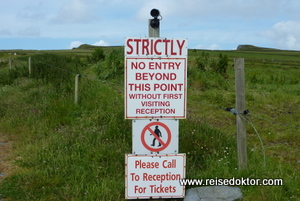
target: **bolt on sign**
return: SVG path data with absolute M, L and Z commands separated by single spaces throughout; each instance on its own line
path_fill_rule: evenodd
M 186 106 L 187 74 L 187 39 L 165 38 L 131 38 L 129 37 L 125 39 L 125 119 L 144 119 L 155 118 L 182 119 L 186 118 Z
M 183 198 L 185 194 L 185 187 L 180 185 L 180 179 L 185 178 L 185 162 L 186 164 L 185 154 L 154 155 L 138 155 L 126 154 L 125 157 L 125 195 L 126 199 L 151 199 L 166 198 Z

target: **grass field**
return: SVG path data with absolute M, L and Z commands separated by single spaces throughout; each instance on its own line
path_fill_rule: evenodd
M 131 120 L 124 120 L 124 56 L 122 47 L 102 47 L 104 58 L 94 63 L 93 56 L 94 48 L 90 46 L 83 46 L 79 49 L 48 51 L 22 50 L 0 51 L 0 139 L 10 144 L 5 163 L 10 165 L 0 166 L 0 171 L 6 176 L 0 187 L 0 199 L 9 200 L 124 200 L 125 183 L 124 182 L 124 153 L 131 153 Z M 242 50 L 227 51 L 189 50 L 188 63 L 188 76 L 187 119 L 180 120 L 179 133 L 179 151 L 187 154 L 186 177 L 195 179 L 217 178 L 282 178 L 285 183 L 281 186 L 240 186 L 246 201 L 258 200 L 262 201 L 275 200 L 300 200 L 300 123 L 300 52 L 256 48 L 246 46 Z M 235 82 L 233 64 L 234 58 L 245 58 L 246 106 L 250 112 L 247 117 L 248 169 L 242 171 L 237 169 L 236 127 L 234 115 L 219 108 L 235 107 Z M 228 56 L 228 66 L 225 74 L 214 70 L 220 60 L 220 54 Z M 79 104 L 74 104 L 74 79 L 76 74 L 81 74 L 79 89 Z M 28 74 L 28 56 L 32 57 L 32 75 Z M 9 70 L 8 58 L 12 57 L 12 70 Z

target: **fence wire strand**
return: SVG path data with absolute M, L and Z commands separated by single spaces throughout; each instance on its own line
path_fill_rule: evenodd
M 264 145 L 261 137 L 259 133 L 253 123 L 251 119 L 247 117 L 252 117 L 271 122 L 271 123 L 278 124 L 285 126 L 287 126 L 299 129 L 300 127 L 284 123 L 282 123 L 256 115 L 255 115 L 251 113 L 247 110 L 239 113 L 235 108 L 231 107 L 223 107 L 216 105 L 211 104 L 193 100 L 189 100 L 187 101 L 197 103 L 211 107 L 217 108 L 231 113 L 235 115 L 238 115 L 248 123 L 251 125 L 255 132 L 260 142 L 262 148 L 263 156 L 264 169 L 266 169 L 266 155 Z M 109 81 L 90 77 L 61 68 L 51 64 L 46 63 L 36 59 L 33 59 L 33 60 L 50 67 L 54 68 L 76 75 L 80 75 L 80 77 L 85 78 L 89 80 L 92 80 L 100 82 L 107 84 L 111 84 L 121 86 L 121 84 L 114 83 Z
M 243 114 L 244 113 L 239 113 L 232 107 L 223 107 L 211 104 L 201 102 L 193 100 L 188 100 L 189 102 L 193 102 L 208 106 L 213 107 L 220 109 L 224 110 L 222 111 L 226 111 L 230 112 L 235 115 L 239 114 Z M 268 121 L 275 124 L 279 124 L 285 126 L 287 126 L 295 128 L 300 129 L 300 127 L 284 123 L 281 123 L 276 121 L 261 117 L 261 116 L 254 115 L 251 113 L 247 115 L 249 115 L 252 117 L 254 117 L 263 120 Z M 91 80 L 98 81 L 104 83 L 116 85 L 121 86 L 123 85 L 116 83 L 108 81 L 95 78 L 93 78 L 83 75 L 80 74 L 80 76 L 80 77 L 85 78 Z M 50 64 L 40 61 L 36 59 L 32 59 L 38 62 L 48 66 L 51 67 L 62 70 L 63 71 L 76 75 L 77 75 L 80 73 L 76 73 Z M 250 121 L 247 122 L 251 123 Z M 252 126 L 253 128 L 253 123 Z
M 261 145 L 263 154 L 264 162 L 264 169 L 266 169 L 266 157 L 265 150 L 262 139 L 257 130 L 250 119 L 249 121 L 248 119 L 244 117 L 244 115 L 239 114 L 239 116 L 251 125 L 258 137 Z
M 81 78 L 85 78 L 85 79 L 97 81 L 107 84 L 109 84 L 121 86 L 121 84 L 116 83 L 105 80 L 103 80 L 99 79 L 86 76 L 79 73 L 76 73 L 62 68 L 55 66 L 54 65 L 43 62 L 36 59 L 31 59 L 33 60 L 48 66 L 51 67 L 67 72 L 71 74 L 78 75 L 80 75 Z
M 43 62 L 36 59 L 33 59 L 33 60 L 48 66 L 51 67 L 61 70 L 67 72 L 71 74 L 75 74 L 76 75 L 80 73 L 76 73 L 62 68 L 55 66 L 54 65 Z
M 209 104 L 197 101 L 191 100 L 189 101 L 197 103 L 204 105 L 213 107 L 221 109 L 225 111 L 231 112 L 231 113 L 235 115 L 238 114 L 244 114 L 244 112 L 246 112 L 246 111 L 242 112 L 238 113 L 235 108 L 229 107 L 223 107 L 211 104 Z M 267 121 L 271 122 L 275 124 L 278 124 L 291 127 L 295 128 L 300 129 L 300 127 L 298 126 L 288 124 L 284 123 L 282 123 L 272 120 L 265 118 L 255 115 L 254 115 L 248 111 L 247 111 L 247 115 L 257 118 Z
M 286 126 L 295 128 L 300 129 L 300 127 L 298 126 L 296 126 L 284 123 L 281 123 L 270 119 L 264 118 L 260 116 L 254 115 L 251 113 L 249 115 L 256 118 L 271 122 L 271 123 L 278 124 Z

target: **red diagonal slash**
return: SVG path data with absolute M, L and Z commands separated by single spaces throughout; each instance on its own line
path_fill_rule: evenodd
M 155 134 L 153 130 L 149 128 L 146 130 L 150 131 L 153 136 L 159 141 L 162 146 L 165 146 L 166 145 L 165 142 L 163 142 L 161 138 L 156 135 L 158 134 Z
M 144 147 L 148 150 L 152 152 L 159 152 L 167 148 L 170 144 L 172 136 L 171 137 L 171 132 L 167 125 L 161 122 L 152 122 L 145 126 L 141 133 L 141 141 Z M 145 139 L 146 134 L 148 131 L 160 142 L 162 146 L 156 148 L 149 146 Z M 164 135 L 165 135 L 167 140 L 165 142 L 157 136 L 151 128 L 153 126 L 162 126 L 160 127 L 166 130 L 164 131 L 166 131 Z

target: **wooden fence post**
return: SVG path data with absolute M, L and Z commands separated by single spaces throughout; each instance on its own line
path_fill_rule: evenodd
M 244 112 L 246 109 L 245 93 L 244 62 L 244 58 L 237 58 L 234 60 L 235 78 L 236 102 L 236 108 L 237 112 L 236 117 L 237 135 L 237 139 L 238 161 L 238 166 L 240 170 L 245 169 L 247 169 L 247 150 L 246 129 L 246 121 L 244 116 Z
M 11 71 L 12 69 L 12 57 L 9 57 L 9 67 Z
M 76 105 L 78 102 L 78 89 L 79 77 L 82 75 L 77 74 L 75 77 L 75 100 L 74 101 Z
M 29 57 L 28 60 L 28 65 L 29 71 L 29 75 L 31 75 L 31 57 Z

